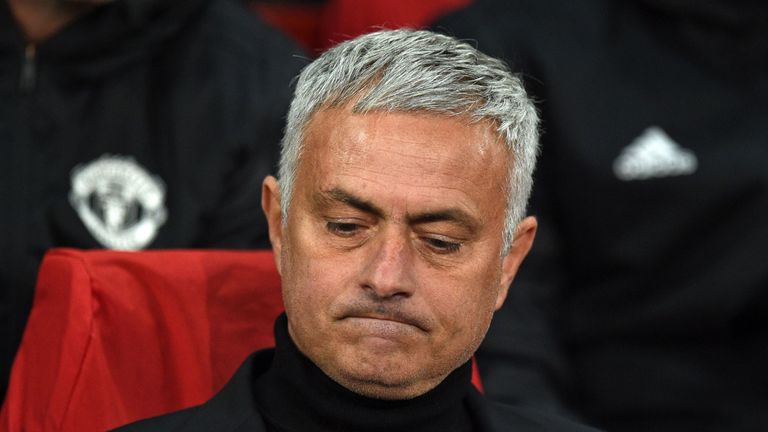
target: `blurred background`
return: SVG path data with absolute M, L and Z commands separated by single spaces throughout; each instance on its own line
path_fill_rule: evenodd
M 429 28 L 467 40 L 484 52 L 505 59 L 523 78 L 542 115 L 542 146 L 530 211 L 540 222 L 538 238 L 477 356 L 487 395 L 500 401 L 560 412 L 612 431 L 768 431 L 768 114 L 768 2 L 752 0 L 582 0 L 137 0 L 6 0 L 0 3 L 0 141 L 6 157 L 0 158 L 0 393 L 4 395 L 10 370 L 33 299 L 35 279 L 41 256 L 51 247 L 104 248 L 126 250 L 169 248 L 269 249 L 260 203 L 260 181 L 275 170 L 293 79 L 304 65 L 337 42 L 380 28 Z

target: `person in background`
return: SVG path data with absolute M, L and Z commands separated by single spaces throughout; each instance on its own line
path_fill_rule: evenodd
M 531 210 L 539 220 L 538 240 L 478 354 L 479 369 L 489 398 L 575 415 L 610 431 L 722 431 L 739 432 L 768 430 L 768 241 L 768 3 L 753 1 L 634 0 L 630 1 L 480 0 L 468 8 L 440 20 L 433 26 L 458 37 L 475 39 L 478 46 L 522 69 L 535 98 L 541 101 L 543 122 L 542 153 Z
M 221 392 L 202 405 L 126 426 L 119 431 L 389 431 L 451 432 L 468 431 L 587 431 L 591 429 L 552 415 L 488 402 L 471 384 L 471 356 L 484 336 L 494 311 L 502 305 L 508 286 L 534 240 L 537 222 L 525 213 L 538 144 L 537 114 L 520 83 L 502 62 L 452 38 L 425 31 L 399 30 L 372 33 L 338 45 L 303 70 L 291 105 L 281 156 L 279 181 L 270 175 L 263 182 L 263 203 L 282 286 L 285 312 L 275 324 L 276 348 L 259 351 L 249 357 Z
M 9 0 L 0 2 L 0 138 L 5 154 L 0 160 L 2 209 L 0 213 L 0 351 L 0 398 L 5 393 L 10 367 L 30 308 L 38 265 L 46 249 L 59 246 L 132 250 L 148 248 L 268 248 L 266 221 L 260 213 L 259 185 L 263 176 L 273 171 L 290 94 L 290 80 L 303 64 L 293 56 L 299 51 L 278 32 L 262 24 L 236 2 L 227 0 Z

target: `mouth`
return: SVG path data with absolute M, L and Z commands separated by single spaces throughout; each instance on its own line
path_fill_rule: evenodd
M 406 314 L 395 312 L 365 311 L 346 313 L 341 319 L 341 321 L 346 321 L 353 324 L 364 326 L 373 330 L 377 330 L 385 333 L 402 332 L 408 330 L 417 330 L 424 333 L 428 332 L 428 328 L 423 321 L 412 316 Z
M 356 335 L 386 341 L 396 341 L 411 340 L 414 336 L 426 334 L 422 329 L 414 325 L 400 321 L 386 318 L 370 317 L 359 317 L 353 316 L 344 319 L 345 327 Z

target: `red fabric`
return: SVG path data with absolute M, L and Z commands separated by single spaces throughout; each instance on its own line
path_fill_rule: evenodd
M 44 258 L 38 279 L 34 305 L 12 371 L 8 393 L 0 417 L 0 431 L 45 431 L 100 432 L 137 420 L 199 404 L 209 399 L 224 385 L 246 356 L 255 350 L 274 345 L 273 321 L 283 311 L 280 282 L 271 251 L 244 252 L 226 251 L 157 251 L 127 252 L 54 249 Z M 473 371 L 473 382 L 481 389 L 476 367 Z
M 41 267 L 34 306 L 13 369 L 7 398 L 0 419 L 0 429 L 11 431 L 103 431 L 132 421 L 202 403 L 222 387 L 247 355 L 256 349 L 273 345 L 273 322 L 282 310 L 280 283 L 271 252 L 191 251 L 149 251 L 141 253 L 61 249 L 48 252 Z
M 286 32 L 305 48 L 312 57 L 317 56 L 327 49 L 342 41 L 382 28 L 399 28 L 403 27 L 420 28 L 428 26 L 436 19 L 455 10 L 468 6 L 473 0 L 327 0 L 321 4 L 307 3 L 279 3 L 267 1 L 251 0 L 251 8 L 261 16 L 264 20 Z
M 317 53 L 319 34 L 319 27 L 324 9 L 322 4 L 298 4 L 266 2 L 253 1 L 250 5 L 251 9 L 257 13 L 263 20 L 287 33 L 309 53 L 313 55 Z
M 320 47 L 323 51 L 342 41 L 382 28 L 392 29 L 405 27 L 414 28 L 422 28 L 428 26 L 436 19 L 452 11 L 469 5 L 473 0 L 367 0 L 363 2 L 356 0 L 329 0 L 326 8 L 319 38 Z

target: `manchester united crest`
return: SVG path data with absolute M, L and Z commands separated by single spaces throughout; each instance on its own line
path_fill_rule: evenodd
M 108 248 L 122 250 L 139 250 L 150 244 L 166 219 L 165 196 L 165 186 L 160 178 L 149 173 L 131 157 L 105 155 L 87 164 L 78 166 L 73 169 L 71 176 L 70 202 L 89 231 L 102 245 Z

